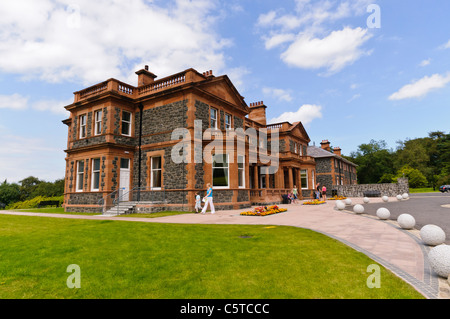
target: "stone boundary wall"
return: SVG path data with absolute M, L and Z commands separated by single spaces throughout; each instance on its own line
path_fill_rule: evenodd
M 364 191 L 379 191 L 381 196 L 385 195 L 390 197 L 394 197 L 400 194 L 409 193 L 409 184 L 407 178 L 398 178 L 398 183 L 392 183 L 370 184 L 341 185 L 333 185 L 331 190 L 337 190 L 337 196 L 356 197 L 363 197 Z

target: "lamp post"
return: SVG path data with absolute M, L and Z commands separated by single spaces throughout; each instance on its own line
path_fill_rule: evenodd
M 139 103 L 140 116 L 139 123 L 139 135 L 138 162 L 138 189 L 137 200 L 139 203 L 140 199 L 141 181 L 141 144 L 142 130 L 143 104 L 141 103 Z

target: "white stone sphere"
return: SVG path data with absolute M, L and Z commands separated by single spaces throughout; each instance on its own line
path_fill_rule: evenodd
M 386 208 L 380 207 L 382 208 L 380 208 L 376 211 L 376 215 L 381 219 L 384 220 L 389 219 L 390 215 L 390 211 Z
M 413 216 L 409 214 L 400 214 L 402 215 L 398 216 L 397 221 L 400 227 L 404 229 L 412 229 L 415 225 L 415 220 Z
M 429 251 L 428 258 L 431 267 L 440 277 L 448 278 L 450 274 L 450 245 L 439 245 L 434 247 Z
M 361 204 L 357 204 L 353 207 L 353 211 L 358 214 L 362 214 L 364 212 L 364 208 Z
M 402 193 L 402 198 L 404 199 L 408 199 L 409 197 L 408 193 L 404 193 L 403 195 Z
M 426 245 L 434 246 L 442 244 L 445 242 L 446 236 L 445 232 L 440 227 L 435 225 L 430 224 L 422 227 L 420 231 L 420 236 Z
M 397 195 L 396 197 L 398 201 L 399 199 L 399 201 L 403 199 L 402 195 Z
M 369 203 L 370 201 L 371 200 L 367 197 L 364 197 L 363 200 L 364 203 Z
M 382 200 L 385 202 L 388 202 L 389 199 L 388 196 L 382 196 Z
M 352 204 L 352 200 L 350 198 L 346 198 L 345 200 L 345 204 L 347 205 L 351 205 Z
M 345 209 L 345 205 L 346 206 L 344 202 L 340 200 L 337 200 L 335 204 L 336 208 L 340 210 L 341 210 Z

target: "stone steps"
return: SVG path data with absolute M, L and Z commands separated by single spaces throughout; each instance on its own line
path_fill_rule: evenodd
M 115 216 L 119 215 L 128 214 L 135 212 L 135 208 L 138 204 L 142 205 L 146 205 L 159 204 L 163 202 L 156 202 L 142 201 L 140 202 L 130 201 L 128 202 L 122 202 L 118 205 L 111 208 L 102 215 L 107 216 Z

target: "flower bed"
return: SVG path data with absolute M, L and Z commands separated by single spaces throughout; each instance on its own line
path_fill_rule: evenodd
M 315 199 L 316 200 L 307 201 L 303 202 L 303 205 L 318 205 L 326 203 L 324 202 L 326 201 L 322 201 Z
M 342 196 L 336 196 L 338 195 L 334 196 L 328 199 L 331 200 L 344 200 L 348 197 Z
M 287 211 L 287 209 L 285 208 L 281 208 L 276 205 L 271 205 L 273 206 L 266 206 L 256 207 L 255 209 L 251 211 L 247 211 L 240 213 L 240 215 L 247 216 L 265 216 L 279 213 Z

